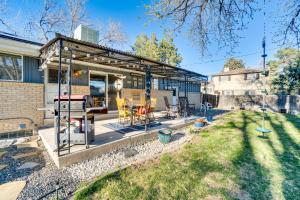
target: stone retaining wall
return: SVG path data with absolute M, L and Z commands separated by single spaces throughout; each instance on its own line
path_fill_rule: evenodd
M 7 132 L 11 132 L 15 131 L 20 130 L 20 124 L 25 124 L 25 129 L 32 129 L 35 127 L 43 125 L 43 111 L 36 110 L 43 107 L 44 97 L 44 84 L 38 84 L 18 82 L 0 82 L 0 97 L 1 101 L 0 106 L 0 133 Z

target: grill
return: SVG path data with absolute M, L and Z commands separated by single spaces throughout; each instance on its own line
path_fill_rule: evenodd
M 87 95 L 70 95 L 70 122 L 68 121 L 69 117 L 68 118 L 69 113 L 68 111 L 69 103 L 69 99 L 68 95 L 60 96 L 60 116 L 61 120 L 65 122 L 61 127 L 59 137 L 60 145 L 68 144 L 68 123 L 70 123 L 70 144 L 85 144 L 87 145 L 94 141 L 95 136 L 94 125 L 94 113 L 98 113 L 103 110 L 108 110 L 104 107 L 93 107 L 93 103 L 91 96 Z M 58 114 L 59 114 L 58 110 L 59 105 L 58 101 L 58 97 L 54 97 L 54 107 L 55 127 L 57 131 L 59 129 L 58 124 Z

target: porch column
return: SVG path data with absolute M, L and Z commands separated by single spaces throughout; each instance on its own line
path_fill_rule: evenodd
M 187 97 L 187 86 L 188 88 L 187 81 L 187 76 L 183 77 L 185 78 L 185 83 L 184 87 L 185 85 L 184 96 Z
M 150 65 L 147 65 L 145 68 L 145 130 L 147 133 L 147 124 L 149 121 L 149 113 L 147 111 L 151 109 L 151 69 Z
M 60 110 L 61 108 L 60 100 L 61 94 L 61 79 L 62 61 L 62 53 L 63 43 L 61 39 L 59 41 L 59 58 L 58 75 L 58 107 L 58 111 L 56 119 L 57 120 L 56 135 L 57 148 L 58 158 L 60 155 L 60 138 L 61 120 Z

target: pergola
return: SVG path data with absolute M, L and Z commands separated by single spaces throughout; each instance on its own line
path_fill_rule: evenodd
M 176 67 L 163 63 L 139 56 L 127 52 L 121 51 L 96 44 L 79 40 L 64 36 L 60 34 L 56 34 L 56 37 L 43 46 L 40 51 L 43 62 L 41 68 L 45 68 L 47 64 L 54 63 L 58 65 L 58 112 L 57 127 L 58 125 L 57 133 L 59 136 L 60 127 L 60 102 L 62 78 L 62 65 L 68 65 L 68 78 L 67 80 L 69 98 L 71 94 L 71 73 L 72 65 L 75 61 L 80 64 L 85 65 L 85 63 L 94 64 L 98 64 L 108 66 L 112 69 L 139 73 L 145 75 L 145 96 L 146 104 L 150 102 L 151 94 L 151 80 L 152 76 L 177 80 L 184 81 L 185 85 L 184 90 L 185 96 L 187 96 L 187 83 L 190 82 L 200 84 L 207 81 L 208 77 L 204 75 L 181 68 Z M 145 129 L 147 132 L 147 123 L 145 123 Z M 57 144 L 59 144 L 59 137 L 58 138 Z

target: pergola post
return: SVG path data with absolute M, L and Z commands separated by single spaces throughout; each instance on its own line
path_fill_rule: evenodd
M 184 84 L 185 88 L 184 93 L 185 97 L 187 97 L 187 86 L 188 88 L 187 81 L 187 76 L 184 77 L 184 82 L 185 86 Z
M 147 65 L 145 68 L 145 132 L 147 132 L 147 124 L 149 120 L 149 115 L 148 110 L 152 109 L 151 108 L 151 69 L 150 65 Z
M 71 122 L 70 124 L 71 120 L 71 93 L 72 87 L 71 89 L 72 81 L 72 50 L 70 50 L 70 62 L 68 68 L 68 128 L 67 126 L 68 130 L 68 152 L 70 155 L 70 130 Z
M 58 105 L 57 122 L 57 128 L 56 132 L 57 136 L 57 148 L 58 158 L 60 155 L 60 137 L 61 121 L 61 117 L 60 113 L 61 107 L 60 101 L 61 95 L 61 79 L 62 61 L 62 51 L 63 43 L 61 39 L 59 41 L 59 58 L 58 75 Z

